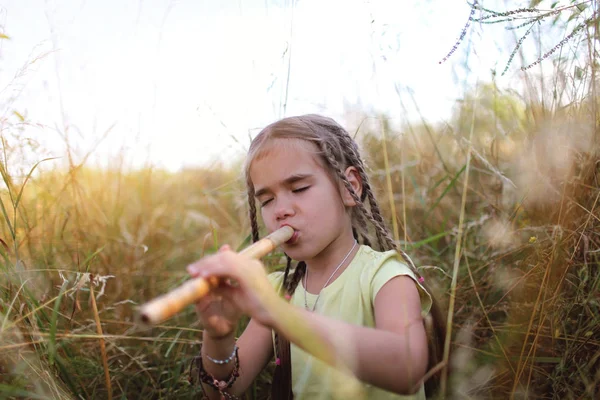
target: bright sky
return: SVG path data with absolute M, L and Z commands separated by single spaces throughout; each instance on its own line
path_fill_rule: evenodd
M 466 45 L 447 63 L 437 64 L 453 46 L 470 12 L 469 5 L 463 0 L 360 0 L 287 0 L 214 1 L 182 0 L 3 0 L 0 15 L 0 25 L 10 40 L 0 40 L 0 113 L 16 122 L 13 110 L 23 114 L 29 122 L 44 125 L 25 127 L 22 135 L 36 139 L 55 156 L 64 155 L 64 131 L 70 143 L 78 147 L 80 156 L 94 148 L 94 142 L 112 128 L 89 162 L 105 164 L 112 162 L 110 155 L 126 149 L 127 164 L 138 165 L 146 160 L 172 170 L 239 154 L 249 144 L 249 135 L 284 115 L 314 112 L 330 115 L 345 124 L 344 115 L 353 106 L 374 114 L 381 110 L 400 122 L 418 118 L 407 91 L 412 91 L 420 111 L 431 122 L 449 117 L 454 99 L 461 96 L 466 80 L 491 79 L 490 71 L 496 64 L 501 71 L 508 55 L 495 43 L 492 28 L 476 29 L 469 61 L 470 73 L 464 72 Z

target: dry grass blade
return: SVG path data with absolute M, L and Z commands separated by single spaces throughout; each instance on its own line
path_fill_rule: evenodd
M 469 143 L 467 151 L 467 158 L 465 168 L 465 179 L 463 187 L 456 245 L 454 256 L 454 261 L 448 311 L 446 331 L 446 336 L 444 346 L 443 360 L 444 366 L 442 370 L 441 385 L 440 391 L 442 397 L 446 396 L 448 373 L 448 368 L 450 349 L 450 344 L 452 336 L 452 326 L 454 312 L 454 308 L 456 296 L 456 288 L 458 276 L 459 264 L 461 256 L 461 246 L 463 238 L 463 231 L 465 215 L 466 203 L 467 194 L 468 190 L 472 140 L 475 124 L 475 106 L 472 113 L 471 126 L 469 134 Z
M 104 337 L 103 336 L 103 332 L 96 302 L 93 286 L 94 284 L 93 279 L 91 279 L 89 289 L 90 287 L 90 298 L 94 315 L 96 326 L 97 333 L 100 337 L 99 339 L 100 349 L 104 371 L 105 382 L 108 393 L 108 399 L 112 400 L 112 388 L 107 355 Z
M 383 120 L 381 120 L 382 144 L 383 147 L 384 163 L 386 174 L 386 179 L 387 189 L 388 195 L 392 218 L 392 224 L 393 228 L 394 240 L 398 243 L 400 238 L 399 237 L 399 233 L 394 198 L 394 192 L 392 187 L 387 147 L 386 128 L 385 124 Z

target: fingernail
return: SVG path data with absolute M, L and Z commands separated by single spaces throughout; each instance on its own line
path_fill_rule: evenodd
M 418 279 L 420 283 L 423 283 L 425 281 L 424 277 L 419 277 L 419 279 Z

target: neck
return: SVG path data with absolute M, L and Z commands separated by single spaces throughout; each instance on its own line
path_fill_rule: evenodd
M 317 288 L 316 291 L 322 286 L 352 249 L 350 254 L 335 274 L 331 279 L 330 283 L 346 269 L 347 265 L 351 262 L 359 247 L 358 245 L 353 248 L 355 241 L 351 231 L 348 235 L 344 235 L 339 237 L 314 258 L 305 261 L 309 272 L 309 280 L 307 284 L 309 289 Z

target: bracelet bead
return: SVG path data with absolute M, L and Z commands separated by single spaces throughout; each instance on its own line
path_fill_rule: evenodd
M 206 354 L 205 355 L 209 361 L 219 365 L 227 364 L 232 361 L 235 357 L 238 349 L 237 344 L 236 344 L 231 354 L 228 358 L 221 360 L 215 359 Z

